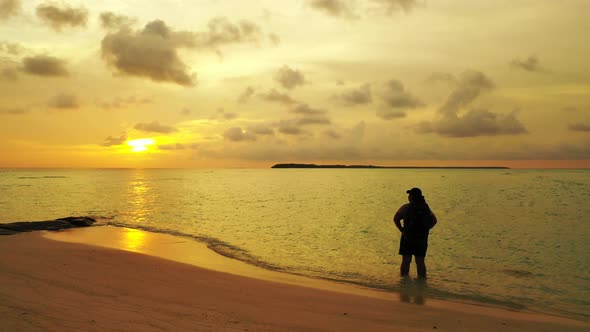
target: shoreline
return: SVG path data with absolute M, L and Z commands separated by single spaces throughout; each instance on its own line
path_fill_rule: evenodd
M 228 330 L 295 331 L 312 329 L 334 331 L 378 331 L 395 329 L 399 331 L 431 331 L 435 329 L 445 331 L 582 331 L 590 328 L 590 323 L 568 318 L 479 305 L 424 298 L 421 304 L 416 294 L 380 292 L 323 280 L 316 280 L 262 269 L 215 253 L 202 243 L 169 235 L 115 227 L 100 226 L 56 232 L 33 232 L 0 237 L 0 281 L 4 287 L 0 288 L 0 314 L 8 319 L 2 324 L 10 330 L 173 330 L 221 331 Z

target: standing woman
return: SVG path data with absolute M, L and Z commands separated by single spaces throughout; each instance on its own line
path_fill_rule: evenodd
M 402 255 L 402 263 L 400 269 L 401 276 L 408 276 L 413 255 L 415 258 L 418 278 L 426 278 L 426 270 L 425 259 L 428 243 L 429 230 L 436 225 L 437 219 L 433 212 L 431 211 L 422 194 L 422 191 L 418 188 L 413 188 L 407 191 L 409 203 L 401 206 L 393 218 L 394 223 L 401 233 L 399 254 Z

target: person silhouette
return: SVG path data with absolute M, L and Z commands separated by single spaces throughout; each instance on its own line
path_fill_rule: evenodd
M 420 188 L 413 188 L 407 191 L 409 203 L 402 205 L 396 213 L 393 218 L 394 223 L 401 233 L 399 253 L 402 257 L 402 263 L 400 267 L 400 273 L 402 277 L 408 276 L 413 255 L 415 258 L 418 278 L 426 278 L 426 271 L 425 258 L 428 245 L 429 230 L 437 224 L 437 219 L 426 202 Z

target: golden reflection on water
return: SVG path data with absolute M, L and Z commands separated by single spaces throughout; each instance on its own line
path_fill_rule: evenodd
M 121 241 L 121 247 L 127 250 L 132 251 L 139 252 L 143 248 L 145 248 L 146 242 L 145 233 L 141 231 L 133 229 L 126 228 Z
M 128 182 L 128 199 L 132 206 L 131 210 L 129 213 L 134 222 L 141 223 L 146 221 L 146 216 L 150 205 L 152 187 L 146 182 L 143 172 L 143 170 L 137 170 L 132 180 Z

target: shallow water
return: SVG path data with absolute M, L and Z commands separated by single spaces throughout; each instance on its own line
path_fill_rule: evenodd
M 398 207 L 406 202 L 405 189 L 420 186 L 440 222 L 431 232 L 427 262 L 429 270 L 427 293 L 430 297 L 470 300 L 590 319 L 590 230 L 590 170 L 340 169 L 154 170 L 128 170 L 0 170 L 0 222 L 42 220 L 74 215 L 91 215 L 104 223 L 192 237 L 207 242 L 218 252 L 259 266 L 308 276 L 332 279 L 388 290 L 399 290 L 404 286 L 398 275 L 400 258 L 397 254 L 399 234 L 391 219 Z

